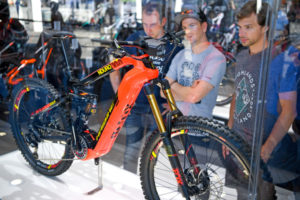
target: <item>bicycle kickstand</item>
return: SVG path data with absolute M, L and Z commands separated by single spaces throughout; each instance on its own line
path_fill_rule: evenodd
M 102 190 L 103 186 L 103 180 L 102 182 L 103 176 L 103 165 L 102 160 L 99 156 L 98 158 L 95 158 L 95 165 L 97 165 L 98 169 L 98 186 L 94 189 L 86 193 L 87 195 L 91 195 L 101 190 Z

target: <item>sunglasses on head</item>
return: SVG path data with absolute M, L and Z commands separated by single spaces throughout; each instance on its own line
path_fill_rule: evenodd
M 196 14 L 198 13 L 194 10 L 193 9 L 189 9 L 189 10 L 182 11 L 181 14 L 181 15 L 188 14 Z

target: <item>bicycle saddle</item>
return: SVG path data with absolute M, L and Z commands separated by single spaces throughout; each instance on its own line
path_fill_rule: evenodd
M 43 37 L 44 37 L 44 41 L 46 41 L 53 37 L 63 37 L 68 35 L 74 37 L 76 36 L 73 33 L 65 31 L 56 31 L 50 30 L 46 30 L 42 32 L 40 38 Z

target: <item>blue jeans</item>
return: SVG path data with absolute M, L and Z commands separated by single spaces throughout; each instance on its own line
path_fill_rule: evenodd
M 124 155 L 124 169 L 128 170 L 134 173 L 138 172 L 137 171 L 138 160 L 142 143 L 144 136 L 148 137 L 157 127 L 149 104 L 135 104 L 130 114 L 126 120 L 125 124 L 126 136 L 126 145 Z
M 291 137 L 287 134 L 284 137 L 281 141 L 275 148 L 272 153 L 267 163 L 267 167 L 270 173 L 271 177 L 266 176 L 265 172 L 263 178 L 267 181 L 271 181 L 276 184 L 277 183 L 282 183 L 290 181 L 300 176 L 300 160 L 298 159 L 297 150 L 298 152 L 297 142 L 293 141 Z

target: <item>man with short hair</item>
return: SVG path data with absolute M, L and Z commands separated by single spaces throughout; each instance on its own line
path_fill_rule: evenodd
M 144 91 L 141 91 L 132 110 L 125 123 L 126 133 L 126 146 L 124 156 L 124 169 L 128 170 L 135 173 L 137 170 L 137 163 L 140 152 L 143 136 L 152 133 L 157 128 L 153 116 L 149 103 Z M 164 4 L 150 1 L 143 6 L 142 15 L 143 31 L 139 31 L 130 35 L 127 39 L 127 41 L 138 41 L 142 39 L 146 36 L 149 36 L 154 39 L 161 39 L 165 34 L 164 27 L 166 23 L 166 19 L 164 15 Z M 159 71 L 160 76 L 164 76 L 168 70 L 170 62 L 174 56 L 181 48 L 178 47 L 173 51 L 174 46 L 167 42 L 163 56 L 150 55 L 150 59 Z M 120 71 L 114 71 L 110 76 L 111 83 L 114 90 L 116 92 L 120 84 L 121 79 L 121 75 Z M 160 97 L 160 88 L 156 85 L 154 88 L 154 93 L 161 111 L 164 111 L 163 104 L 166 104 L 166 100 Z M 140 54 L 139 50 L 135 48 L 125 48 L 128 53 L 136 55 Z
M 178 107 L 184 115 L 191 115 L 212 118 L 212 112 L 215 105 L 219 86 L 226 69 L 226 61 L 224 55 L 219 51 L 210 43 L 208 41 L 206 36 L 207 26 L 208 26 L 206 17 L 202 10 L 185 10 L 178 16 L 181 25 L 185 33 L 186 40 L 189 42 L 190 46 L 180 51 L 174 58 L 166 77 L 170 84 L 170 87 Z
M 297 158 L 297 144 L 287 133 L 296 115 L 296 77 L 295 68 L 286 61 L 281 54 L 277 56 L 273 54 L 268 77 L 266 98 L 267 102 L 265 108 L 264 117 L 263 143 L 260 156 L 263 161 L 266 165 L 264 169 L 262 178 L 259 183 L 258 198 L 263 200 L 276 199 L 275 190 L 273 183 L 281 183 L 285 181 L 290 181 L 300 175 L 300 164 Z M 243 46 L 248 47 L 248 49 L 242 50 L 236 57 L 235 82 L 235 93 L 230 108 L 230 113 L 228 126 L 241 136 L 251 145 L 255 126 L 256 109 L 258 92 L 260 67 L 263 55 L 267 52 L 269 44 L 266 36 L 269 28 L 269 23 L 266 18 L 271 18 L 270 12 L 270 8 L 267 3 L 263 3 L 258 13 L 256 12 L 257 6 L 256 1 L 248 1 L 241 9 L 237 15 L 240 40 Z M 224 158 L 229 153 L 223 148 Z
M 248 136 L 244 136 L 249 141 L 252 136 L 255 127 L 253 126 L 255 114 L 254 109 L 256 105 L 254 102 L 257 96 L 257 86 L 259 75 L 259 67 L 261 63 L 263 51 L 268 47 L 268 42 L 265 36 L 268 29 L 268 22 L 266 22 L 266 16 L 269 8 L 267 4 L 263 2 L 260 12 L 256 15 L 256 2 L 250 1 L 242 7 L 237 16 L 238 22 L 240 42 L 244 47 L 248 47 L 248 49 L 243 50 L 238 54 L 236 56 L 236 67 L 235 71 L 236 77 L 236 89 L 230 108 L 230 114 L 228 124 L 228 126 L 238 132 L 242 132 Z M 236 105 L 236 99 L 239 99 L 239 105 Z M 244 81 L 247 88 L 242 85 Z

